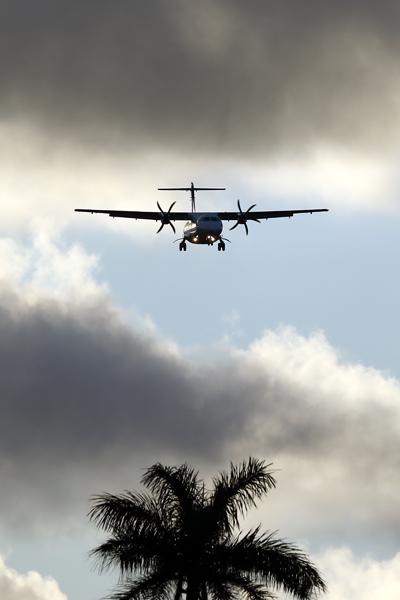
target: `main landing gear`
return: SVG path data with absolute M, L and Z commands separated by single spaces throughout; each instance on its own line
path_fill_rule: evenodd
M 225 238 L 223 239 L 219 238 L 218 243 L 218 251 L 225 251 L 226 247 L 225 241 L 230 241 Z M 177 241 L 175 242 L 180 241 L 179 246 L 179 251 L 186 251 L 187 249 L 187 244 L 185 239 L 180 238 L 179 240 L 174 240 Z M 209 241 L 207 244 L 209 246 L 213 246 L 214 242 Z M 215 242 L 217 241 L 216 239 Z

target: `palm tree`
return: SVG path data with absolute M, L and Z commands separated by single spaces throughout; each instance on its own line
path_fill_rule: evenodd
M 186 464 L 173 467 L 164 466 L 158 463 L 146 470 L 142 482 L 151 494 L 128 492 L 121 495 L 101 494 L 94 497 L 89 517 L 99 528 L 110 534 L 110 538 L 92 551 L 100 571 L 118 567 L 120 572 L 120 582 L 110 599 L 116 600 L 188 600 L 233 600 L 236 596 L 245 600 L 263 600 L 274 598 L 273 591 L 279 589 L 299 600 L 310 600 L 319 591 L 326 592 L 326 587 L 316 568 L 298 548 L 267 533 L 260 533 L 260 526 L 245 534 L 238 531 L 239 521 L 276 482 L 264 461 L 251 458 L 238 466 L 231 465 L 230 473 L 223 472 L 212 480 L 212 489 L 207 489 L 194 470 Z

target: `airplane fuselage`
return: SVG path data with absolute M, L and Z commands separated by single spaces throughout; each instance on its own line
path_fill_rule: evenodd
M 191 220 L 184 225 L 183 236 L 185 241 L 195 244 L 203 244 L 212 245 L 215 241 L 219 240 L 222 232 L 222 222 L 218 215 L 210 213 L 205 214 L 199 213 L 191 213 Z

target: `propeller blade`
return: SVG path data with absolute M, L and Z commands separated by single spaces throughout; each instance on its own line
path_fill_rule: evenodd
M 170 206 L 168 210 L 168 213 L 167 214 L 169 215 L 171 211 L 171 210 L 176 203 L 176 201 L 174 201 Z
M 176 203 L 176 201 L 173 202 L 170 206 L 167 212 L 164 212 L 161 206 L 157 200 L 157 205 L 159 210 L 161 214 L 161 221 L 162 223 L 160 227 L 157 232 L 158 233 L 161 231 L 164 226 L 164 225 L 169 224 L 172 228 L 175 234 L 176 230 L 170 219 L 170 214 L 171 210 Z
M 232 227 L 229 229 L 231 230 L 235 228 L 240 224 L 244 225 L 246 233 L 246 235 L 248 235 L 248 231 L 247 220 L 249 220 L 256 221 L 260 223 L 260 220 L 252 217 L 249 212 L 257 205 L 255 204 L 251 205 L 245 212 L 243 212 L 241 206 L 239 198 L 237 201 L 239 212 L 238 218 L 236 224 Z

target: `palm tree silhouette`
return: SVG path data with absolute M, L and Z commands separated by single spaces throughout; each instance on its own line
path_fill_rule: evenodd
M 146 470 L 142 482 L 151 494 L 130 492 L 119 495 L 103 494 L 94 496 L 89 516 L 99 528 L 110 534 L 110 538 L 91 552 L 100 571 L 116 568 L 120 570 L 120 583 L 110 597 L 114 600 L 184 600 L 232 600 L 236 597 L 248 600 L 264 600 L 274 597 L 273 591 L 280 590 L 299 600 L 310 600 L 319 591 L 326 592 L 326 586 L 317 570 L 304 553 L 291 544 L 275 538 L 273 534 L 260 532 L 260 526 L 246 533 L 238 531 L 239 521 L 276 482 L 264 461 L 251 458 L 238 466 L 232 465 L 229 473 L 223 472 L 212 480 L 212 490 L 207 489 L 194 470 L 186 464 L 173 467 L 164 466 L 158 463 Z

